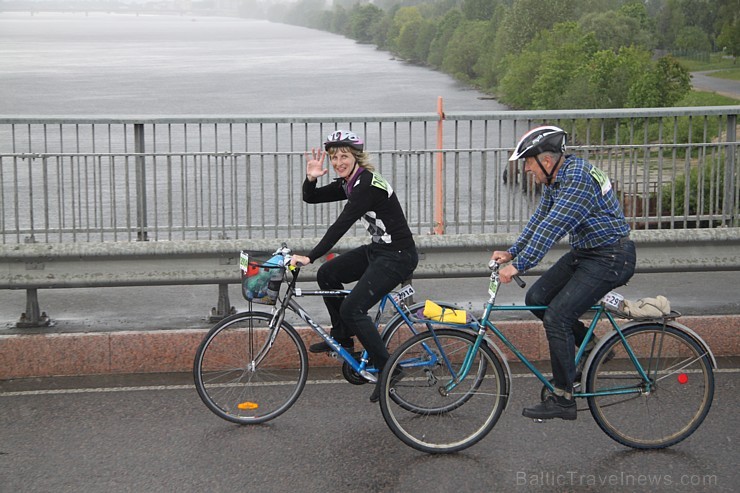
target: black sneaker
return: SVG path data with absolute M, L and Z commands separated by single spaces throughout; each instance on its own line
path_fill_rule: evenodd
M 553 395 L 552 394 L 547 396 L 545 400 L 532 407 L 526 408 L 522 411 L 523 416 L 534 419 L 544 420 L 548 419 L 559 418 L 566 420 L 575 420 L 577 417 L 577 410 L 575 400 Z
M 333 352 L 333 348 L 325 341 L 320 341 L 320 342 L 310 345 L 309 350 L 310 352 L 315 353 Z M 341 345 L 345 349 L 351 353 L 354 347 L 354 342 L 352 338 L 345 340 L 337 340 Z
M 405 377 L 405 373 L 401 367 L 396 367 L 394 370 L 389 383 L 389 388 L 394 388 L 397 383 Z M 375 403 L 379 401 L 380 397 L 380 385 L 381 379 L 379 378 L 369 398 L 370 402 Z

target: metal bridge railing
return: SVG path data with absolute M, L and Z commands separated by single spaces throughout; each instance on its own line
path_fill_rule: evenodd
M 737 120 L 740 106 L 725 107 L 574 111 L 444 113 L 440 105 L 438 113 L 366 115 L 118 118 L 0 117 L 0 242 L 4 244 L 32 243 L 109 242 L 236 239 L 303 238 L 320 236 L 338 214 L 342 204 L 309 205 L 301 202 L 301 184 L 305 175 L 305 154 L 335 128 L 350 128 L 364 136 L 373 162 L 398 193 L 415 234 L 518 233 L 538 200 L 538 189 L 522 179 L 520 170 L 506 161 L 518 135 L 535 125 L 547 122 L 567 129 L 572 152 L 587 158 L 610 175 L 633 229 L 707 228 L 738 225 L 739 191 Z

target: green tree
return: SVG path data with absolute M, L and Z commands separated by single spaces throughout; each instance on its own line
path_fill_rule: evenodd
M 716 41 L 719 48 L 729 55 L 736 57 L 740 56 L 740 20 L 736 19 L 729 20 L 724 23 L 718 36 Z
M 388 37 L 392 27 L 392 17 L 386 13 L 373 27 L 373 43 L 380 49 L 386 50 L 390 51 L 391 47 Z
M 473 21 L 480 20 L 485 21 L 491 19 L 500 1 L 498 0 L 463 0 L 461 7 L 461 10 L 466 19 Z
M 512 63 L 501 80 L 498 91 L 499 99 L 504 103 L 513 108 L 518 109 L 533 108 L 532 87 L 539 73 L 539 67 L 542 58 L 542 54 L 535 50 L 529 50 L 523 52 L 516 57 L 516 63 Z
M 399 55 L 406 60 L 417 63 L 425 61 L 416 57 L 417 44 L 421 36 L 424 23 L 424 20 L 420 17 L 417 18 L 408 20 L 401 28 L 396 41 L 396 50 Z
M 671 106 L 689 92 L 691 87 L 690 75 L 686 69 L 672 57 L 668 56 L 662 58 L 639 78 L 630 88 L 626 107 L 664 107 Z
M 579 107 L 583 107 L 583 103 L 578 104 L 574 99 L 580 99 L 585 95 L 579 90 L 574 94 L 570 89 L 577 80 L 579 68 L 587 64 L 592 55 L 596 52 L 597 46 L 593 33 L 584 33 L 574 21 L 554 25 L 553 30 L 543 33 L 542 42 L 546 49 L 540 65 L 537 78 L 532 87 L 533 94 L 532 101 L 535 109 L 553 109 L 566 108 L 575 104 Z
M 658 47 L 666 49 L 671 49 L 674 45 L 675 41 L 678 37 L 680 29 L 687 24 L 685 15 L 680 7 L 679 0 L 666 0 L 659 12 L 656 18 L 656 32 Z
M 709 37 L 705 31 L 696 26 L 685 26 L 680 31 L 674 44 L 674 48 L 685 52 L 703 52 L 707 53 L 711 51 L 712 46 Z
M 415 35 L 418 28 L 417 24 L 423 19 L 419 10 L 417 7 L 401 7 L 395 13 L 392 20 L 391 26 L 388 33 L 388 44 L 392 47 L 392 51 L 396 53 L 401 53 L 400 43 L 403 37 L 404 42 L 409 44 L 412 48 L 404 47 L 404 51 L 412 51 L 416 40 Z M 406 34 L 403 33 L 405 26 L 413 25 Z
M 437 31 L 437 26 L 435 22 L 428 19 L 424 19 L 416 41 L 414 52 L 414 59 L 421 64 L 426 64 L 429 56 L 431 46 Z
M 487 21 L 463 21 L 458 26 L 451 38 L 447 47 L 442 65 L 443 70 L 457 78 L 469 82 L 474 81 L 478 75 L 475 71 L 476 64 L 481 55 L 481 45 L 479 40 L 485 38 L 489 24 Z
M 583 16 L 579 22 L 584 31 L 593 33 L 600 49 L 609 49 L 617 52 L 622 46 L 642 46 L 648 48 L 653 47 L 652 34 L 642 27 L 639 19 L 625 14 L 619 11 L 609 11 L 597 13 L 590 13 Z
M 515 0 L 510 8 L 506 11 L 505 16 L 497 35 L 497 49 L 502 57 L 520 53 L 537 34 L 550 28 L 557 23 L 567 21 L 577 17 L 576 12 L 580 2 L 576 0 L 552 0 L 545 2 L 538 0 Z
M 428 64 L 436 68 L 441 68 L 445 56 L 445 52 L 450 40 L 454 33 L 459 23 L 463 21 L 463 16 L 459 10 L 455 9 L 447 12 L 441 20 L 437 23 L 435 36 L 430 46 L 429 53 L 427 59 Z
M 378 24 L 383 20 L 384 12 L 379 8 L 372 4 L 358 4 L 352 10 L 350 14 L 349 31 L 348 36 L 356 40 L 361 43 L 373 43 Z
M 616 53 L 611 50 L 603 50 L 596 52 L 582 68 L 577 80 L 587 81 L 587 86 L 582 89 L 584 107 L 593 108 L 621 108 L 625 106 L 629 95 L 629 89 L 651 66 L 651 53 L 643 48 L 633 46 L 629 47 L 623 47 Z M 579 88 L 574 87 L 571 93 Z

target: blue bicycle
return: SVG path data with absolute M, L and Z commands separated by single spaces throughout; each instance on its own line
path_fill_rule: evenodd
M 286 312 L 292 311 L 333 348 L 335 356 L 343 360 L 342 371 L 345 379 L 355 385 L 376 382 L 379 371 L 368 363 L 367 351 L 351 353 L 344 348 L 299 305 L 295 299 L 308 296 L 346 296 L 350 290 L 303 290 L 296 287 L 300 269 L 286 269 L 291 255 L 290 249 L 284 245 L 266 262 L 251 260 L 247 252 L 241 252 L 242 292 L 249 301 L 275 306 L 270 312 L 248 310 L 225 318 L 209 330 L 197 349 L 193 369 L 194 382 L 199 395 L 208 408 L 223 419 L 240 424 L 252 424 L 266 422 L 284 413 L 296 402 L 306 383 L 308 372 L 308 357 L 305 345 L 295 328 L 285 320 Z M 385 309 L 390 306 L 392 315 L 385 325 L 381 335 L 390 353 L 402 342 L 419 332 L 409 318 L 423 308 L 423 304 L 408 304 L 415 292 L 410 284 L 383 297 L 379 304 L 375 323 L 379 328 Z M 288 287 L 280 294 L 282 284 Z M 446 308 L 451 308 L 450 304 L 442 304 Z

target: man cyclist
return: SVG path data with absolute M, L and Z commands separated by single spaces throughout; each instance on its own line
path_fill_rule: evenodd
M 572 395 L 575 376 L 575 346 L 581 344 L 587 331 L 579 317 L 611 290 L 626 283 L 633 275 L 636 261 L 635 246 L 629 238 L 630 229 L 608 177 L 586 160 L 565 154 L 567 133 L 557 126 L 540 126 L 529 131 L 522 136 L 509 160 L 524 159 L 524 171 L 544 187 L 540 202 L 516 242 L 506 251 L 494 251 L 491 259 L 499 263 L 512 262 L 498 271 L 502 282 L 509 283 L 514 275 L 523 273 L 536 266 L 555 243 L 567 234 L 571 249 L 540 277 L 528 291 L 525 300 L 528 305 L 548 306 L 545 311 L 532 311 L 543 323 L 548 341 L 555 391 L 539 404 L 523 409 L 523 416 L 535 419 L 576 419 L 576 405 Z

